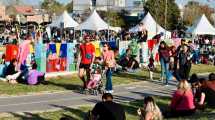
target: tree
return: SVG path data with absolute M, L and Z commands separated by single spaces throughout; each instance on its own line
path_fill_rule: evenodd
M 108 23 L 112 26 L 117 26 L 115 27 L 119 26 L 122 27 L 120 26 L 125 26 L 125 22 L 123 18 L 123 17 L 120 12 L 111 11 L 105 12 L 107 11 L 98 11 L 98 12 L 103 19 L 107 22 L 110 22 Z
M 204 5 L 203 5 L 198 2 L 190 1 L 192 2 L 190 2 L 185 6 L 184 10 L 184 14 L 183 16 L 185 24 L 189 26 L 193 24 L 197 18 L 198 19 L 201 15 L 205 14 L 206 16 L 209 20 L 210 21 L 212 22 L 213 21 L 211 16 L 214 12 L 214 9 L 209 7 L 210 6 Z
M 148 0 L 145 4 L 145 11 L 150 12 L 155 19 L 158 23 L 159 24 L 164 27 L 165 25 L 165 6 L 166 8 L 165 0 Z M 167 0 L 167 29 L 170 30 L 175 30 L 177 26 L 178 22 L 178 20 L 180 17 L 180 11 L 176 3 L 175 4 L 175 0 Z
M 42 8 L 49 12 L 51 15 L 55 13 L 56 15 L 57 13 L 57 15 L 62 13 L 65 9 L 64 5 L 55 0 L 44 0 L 41 4 L 41 8 Z
M 72 1 L 65 6 L 66 10 L 70 13 L 73 12 L 73 1 Z

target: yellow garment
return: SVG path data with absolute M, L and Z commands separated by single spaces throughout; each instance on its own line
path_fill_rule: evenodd
M 31 43 L 30 45 L 30 52 L 31 54 L 34 53 L 34 47 Z
M 95 56 L 97 57 L 101 57 L 101 50 L 100 45 L 100 41 L 93 41 L 92 44 L 94 45 L 95 49 Z
M 56 52 L 57 56 L 60 56 L 60 49 L 61 43 L 56 43 Z

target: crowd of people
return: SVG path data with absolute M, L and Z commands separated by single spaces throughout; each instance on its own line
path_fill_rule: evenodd
M 144 51 L 145 44 L 148 39 L 148 31 L 142 27 L 137 34 L 125 33 L 124 39 L 131 41 L 123 54 L 119 53 L 119 49 L 117 47 L 113 48 L 107 41 L 115 41 L 117 37 L 116 33 L 111 33 L 108 37 L 107 31 L 103 31 L 99 33 L 84 34 L 83 42 L 78 44 L 76 53 L 77 59 L 78 76 L 83 82 L 82 90 L 87 91 L 92 89 L 101 90 L 102 84 L 102 79 L 105 73 L 106 80 L 105 87 L 105 91 L 99 91 L 103 93 L 102 102 L 95 105 L 90 115 L 99 120 L 125 120 L 125 110 L 120 104 L 113 102 L 113 96 L 110 94 L 114 92 L 112 81 L 112 77 L 113 73 L 119 70 L 126 72 L 135 72 L 141 68 L 141 64 L 145 61 L 141 58 Z M 211 51 L 208 57 L 201 58 L 196 49 L 193 45 L 192 41 L 181 40 L 181 44 L 179 46 L 169 45 L 164 41 L 160 41 L 164 33 L 159 33 L 152 38 L 158 47 L 157 52 L 159 56 L 158 62 L 160 63 L 161 69 L 161 79 L 167 86 L 171 80 L 177 80 L 178 84 L 177 89 L 172 96 L 171 103 L 165 110 L 160 110 L 153 97 L 145 97 L 143 107 L 139 108 L 137 112 L 141 119 L 148 120 L 160 120 L 166 117 L 174 117 L 192 115 L 198 109 L 202 110 L 205 109 L 205 104 L 212 107 L 215 106 L 214 102 L 215 88 L 215 73 L 210 73 L 208 80 L 201 78 L 194 74 L 190 77 L 189 75 L 191 70 L 192 64 L 201 62 L 204 63 L 205 58 L 215 60 L 214 53 Z M 36 61 L 31 61 L 31 66 L 30 68 L 24 64 L 18 64 L 18 59 L 12 59 L 8 66 L 5 61 L 5 55 L 2 55 L 2 59 L 1 64 L 4 65 L 1 79 L 5 81 L 5 80 L 12 84 L 21 83 L 30 85 L 45 84 L 45 73 L 38 71 Z M 38 42 L 39 40 L 37 36 L 42 36 L 44 43 L 66 42 L 72 35 L 62 37 L 59 31 L 53 31 L 53 39 L 49 40 L 48 34 L 45 32 L 41 33 L 32 31 L 30 36 Z M 149 74 L 149 78 L 153 81 L 153 73 L 156 69 L 155 61 L 155 55 L 149 49 L 147 67 Z M 200 48 L 208 47 L 209 45 L 208 41 L 200 44 Z M 9 38 L 2 37 L 1 39 L 5 45 L 9 42 Z M 102 41 L 102 44 L 95 44 L 94 41 Z M 15 34 L 14 36 L 15 40 L 17 37 Z M 143 24 L 139 25 L 143 27 Z M 197 49 L 201 52 L 201 49 Z
M 203 111 L 208 107 L 213 108 L 215 108 L 214 98 L 215 90 L 215 73 L 210 73 L 212 74 L 209 74 L 208 80 L 204 78 L 200 78 L 195 74 L 192 75 L 189 81 L 185 79 L 179 81 L 177 88 L 178 89 L 173 92 L 170 102 L 170 104 L 164 108 L 160 108 L 156 103 L 156 99 L 155 99 L 151 96 L 145 96 L 144 100 L 143 101 L 143 106 L 141 106 L 137 109 L 137 113 L 136 113 L 139 117 L 140 120 L 161 120 L 165 118 L 184 117 L 190 116 L 195 114 L 197 110 L 198 111 L 202 112 Z M 92 111 L 87 112 L 89 113 L 85 115 L 87 120 L 91 119 L 96 120 L 126 120 L 126 116 L 125 113 L 126 109 L 121 105 L 118 103 L 114 102 L 114 98 L 111 93 L 104 93 L 102 96 L 102 101 L 97 103 L 92 110 Z

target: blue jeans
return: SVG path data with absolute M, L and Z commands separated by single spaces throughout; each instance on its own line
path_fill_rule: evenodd
M 107 72 L 106 70 L 106 88 L 104 88 L 108 91 L 112 90 L 112 72 L 111 68 L 108 68 Z
M 171 80 L 171 76 L 172 77 L 169 71 L 169 63 L 165 63 L 163 58 L 160 59 L 161 69 L 161 77 L 164 77 L 164 73 L 166 77 L 166 84 L 168 84 L 168 80 Z

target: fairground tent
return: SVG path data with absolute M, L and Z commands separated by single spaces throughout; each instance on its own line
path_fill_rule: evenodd
M 79 24 L 74 20 L 73 19 L 70 15 L 69 15 L 67 11 L 64 11 L 64 13 L 50 24 L 49 26 L 52 27 L 61 27 L 62 22 L 64 26 L 64 28 L 69 28 L 72 27 L 70 28 L 77 27 Z
M 91 30 L 98 31 L 108 29 L 116 31 L 119 30 L 121 28 L 117 28 L 117 30 L 116 29 L 116 27 L 112 27 L 110 26 L 103 20 L 102 19 L 98 14 L 96 11 L 95 9 L 92 14 L 82 23 L 75 29 L 82 30 Z
M 156 35 L 157 34 L 161 33 L 162 31 L 165 35 L 166 32 L 166 37 L 170 38 L 171 36 L 171 32 L 167 31 L 162 27 L 158 24 L 156 22 L 149 12 L 148 12 L 146 16 L 144 18 L 140 23 L 143 23 L 145 28 L 147 29 L 148 33 L 149 39 Z M 129 31 L 132 32 L 138 32 L 139 30 L 139 25 L 136 25 L 136 26 L 130 29 Z
M 193 27 L 190 27 L 187 31 L 187 33 L 192 33 L 194 35 L 215 35 L 215 29 L 210 23 L 206 17 L 205 15 L 201 15 L 203 16 L 195 22 L 192 26 Z

